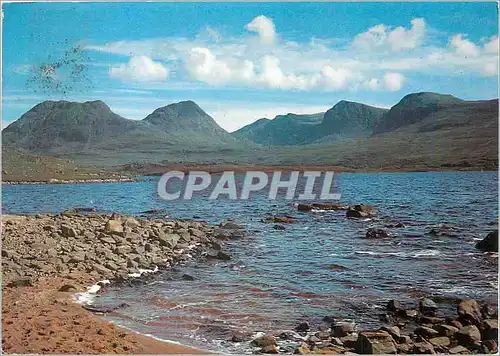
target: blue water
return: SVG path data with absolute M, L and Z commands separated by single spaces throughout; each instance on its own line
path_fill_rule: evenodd
M 135 214 L 152 209 L 165 209 L 170 218 L 193 218 L 216 223 L 230 219 L 245 226 L 250 233 L 246 238 L 229 242 L 226 248 L 233 257 L 232 261 L 213 263 L 191 262 L 172 271 L 159 274 L 153 281 L 145 285 L 108 290 L 101 298 L 102 303 L 126 303 L 131 305 L 109 318 L 132 329 L 166 339 L 176 340 L 195 346 L 221 348 L 227 351 L 241 351 L 238 345 L 222 341 L 229 337 L 232 330 L 265 331 L 292 328 L 301 320 L 319 322 L 326 315 L 355 320 L 362 327 L 379 326 L 378 316 L 390 298 L 413 303 L 423 294 L 458 298 L 475 298 L 496 303 L 498 286 L 496 259 L 475 249 L 473 244 L 497 227 L 498 207 L 498 174 L 494 172 L 425 172 L 419 173 L 395 173 L 339 174 L 338 183 L 343 202 L 376 205 L 380 214 L 373 221 L 346 220 L 344 211 L 299 213 L 291 200 L 268 201 L 263 193 L 247 201 L 211 200 L 199 196 L 189 201 L 166 202 L 156 199 L 156 183 L 153 178 L 143 182 L 69 185 L 3 185 L 3 213 L 57 212 L 77 206 L 92 206 L 99 210 Z M 388 228 L 394 237 L 380 240 L 363 239 L 368 227 L 382 227 L 392 221 L 402 222 L 406 228 Z M 274 230 L 273 224 L 263 223 L 261 219 L 271 215 L 292 215 L 300 220 L 295 224 L 286 224 L 286 230 Z M 428 234 L 432 229 L 447 233 L 451 236 L 437 236 Z M 192 275 L 195 281 L 185 281 L 180 277 L 185 273 Z M 333 264 L 343 266 L 344 270 L 328 268 Z

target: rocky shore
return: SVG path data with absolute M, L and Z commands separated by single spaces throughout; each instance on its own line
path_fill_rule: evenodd
M 202 253 L 210 258 L 221 259 L 232 258 L 223 252 L 220 241 L 243 234 L 239 226 L 229 223 L 216 228 L 200 222 L 157 219 L 143 219 L 115 214 L 107 215 L 70 211 L 60 214 L 48 214 L 32 216 L 3 215 L 2 220 L 3 313 L 3 350 L 7 352 L 24 353 L 197 353 L 201 351 L 164 343 L 126 332 L 95 317 L 75 302 L 74 296 L 97 292 L 103 283 L 134 281 L 143 274 L 171 266 L 178 262 Z M 104 345 L 94 340 L 104 339 Z
M 30 184 L 74 184 L 97 183 L 106 183 L 129 182 L 134 182 L 138 180 L 135 178 L 126 177 L 122 178 L 106 178 L 84 179 L 57 179 L 53 178 L 49 180 L 45 181 L 2 181 L 3 184 L 15 185 Z

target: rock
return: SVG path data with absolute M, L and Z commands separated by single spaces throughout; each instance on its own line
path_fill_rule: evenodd
M 161 246 L 165 246 L 174 249 L 178 242 L 179 242 L 180 236 L 177 234 L 167 234 L 161 233 L 159 237 L 158 238 L 159 241 Z
M 331 264 L 327 266 L 328 269 L 334 271 L 341 271 L 348 270 L 348 268 L 344 266 L 336 264 Z
M 321 340 L 325 340 L 330 338 L 330 332 L 326 331 L 319 331 L 314 334 L 317 338 Z M 341 345 L 340 343 L 339 345 Z
M 235 229 L 239 230 L 243 229 L 243 227 L 232 222 L 227 222 L 225 223 L 218 224 L 221 229 L 229 230 L 233 230 Z
M 429 327 L 423 326 L 419 326 L 419 327 L 415 329 L 414 333 L 417 335 L 424 336 L 422 337 L 428 338 L 437 337 L 439 334 L 439 332 Z
M 275 224 L 273 227 L 273 229 L 278 230 L 285 230 L 286 228 L 282 225 Z
M 354 333 L 341 338 L 340 339 L 342 345 L 340 345 L 348 348 L 353 349 L 356 347 L 357 338 L 358 340 L 358 335 Z
M 415 354 L 434 354 L 436 353 L 432 344 L 428 342 L 417 342 L 419 343 L 415 343 L 412 349 L 412 352 Z
M 254 346 L 263 348 L 267 346 L 274 345 L 276 346 L 277 344 L 276 338 L 273 335 L 269 334 L 265 334 L 265 335 L 258 337 L 251 341 L 251 345 Z
M 454 335 L 459 331 L 459 329 L 453 326 L 444 324 L 436 327 L 436 329 L 439 333 L 440 336 L 452 337 Z
M 382 325 L 381 330 L 388 332 L 395 340 L 399 340 L 400 336 L 400 330 L 398 326 L 383 326 Z
M 131 251 L 131 250 L 130 246 L 126 245 L 120 245 L 116 247 L 113 252 L 116 254 L 123 255 L 125 255 Z
M 195 228 L 189 228 L 188 230 L 190 234 L 194 236 L 199 238 L 204 237 L 207 235 L 203 232 Z
M 384 238 L 385 238 L 389 237 L 389 233 L 385 230 L 381 229 L 369 228 L 366 233 L 365 237 L 369 239 Z
M 69 263 L 80 263 L 85 261 L 86 259 L 86 254 L 83 252 L 76 252 L 72 254 L 70 258 Z
M 498 317 L 498 312 L 497 308 L 487 303 L 482 305 L 481 310 L 482 317 L 485 319 L 493 318 L 497 319 Z
M 497 341 L 495 340 L 486 340 L 482 342 L 482 351 L 479 352 L 483 353 L 487 353 L 490 354 L 497 353 L 498 349 Z
M 482 240 L 478 242 L 475 246 L 476 248 L 486 252 L 498 252 L 498 230 L 494 230 L 496 231 L 491 232 Z
M 400 310 L 403 310 L 403 308 L 400 302 L 396 300 L 390 300 L 387 305 L 387 310 L 392 312 L 396 312 Z
M 69 226 L 65 225 L 61 225 L 61 232 L 64 237 L 76 237 L 77 235 L 77 233 L 75 229 Z
M 287 216 L 285 217 L 278 217 L 266 218 L 265 217 L 264 222 L 283 223 L 293 223 L 297 221 L 297 219 L 291 217 L 287 217 Z
M 406 344 L 402 343 L 396 345 L 398 355 L 399 354 L 409 354 L 413 345 Z
M 370 217 L 376 215 L 376 209 L 374 206 L 359 204 L 361 205 L 355 205 L 354 207 L 350 207 L 345 215 L 349 218 L 361 218 Z
M 441 346 L 448 347 L 451 343 L 450 339 L 448 337 L 444 336 L 439 336 L 441 337 L 436 337 L 429 339 L 429 342 L 435 346 Z
M 486 319 L 482 322 L 481 327 L 481 331 L 482 339 L 485 340 L 498 340 L 498 320 L 496 319 Z
M 289 330 L 285 331 L 283 331 L 283 332 L 279 334 L 279 338 L 285 340 L 299 341 L 304 339 L 300 334 L 295 331 Z
M 17 278 L 8 283 L 6 286 L 10 288 L 26 287 L 30 287 L 34 285 L 33 284 L 30 278 Z
M 62 286 L 61 286 L 58 291 L 63 292 L 76 292 L 78 289 L 74 285 L 66 284 Z
M 138 220 L 133 217 L 127 217 L 124 222 L 123 225 L 126 227 L 132 227 L 130 228 L 140 227 L 141 225 Z
M 311 211 L 313 208 L 313 206 L 309 204 L 298 204 L 297 208 L 299 212 L 300 211 Z
M 295 329 L 298 332 L 307 332 L 310 328 L 310 327 L 309 323 L 305 322 L 300 323 Z
M 183 274 L 181 278 L 184 280 L 188 281 L 192 281 L 196 279 L 192 276 L 188 274 Z
M 367 213 L 364 213 L 350 208 L 346 213 L 346 217 L 349 218 L 365 218 L 369 216 Z
M 248 332 L 236 331 L 232 334 L 231 341 L 234 342 L 245 342 L 250 340 L 252 334 Z
M 352 323 L 344 322 L 340 322 L 333 325 L 332 326 L 331 331 L 331 335 L 334 337 L 343 337 L 348 335 L 354 332 L 355 330 L 355 325 Z
M 142 240 L 141 236 L 137 233 L 131 232 L 126 232 L 123 234 L 123 238 L 132 243 L 138 242 Z
M 214 259 L 223 260 L 228 261 L 226 260 L 231 260 L 231 256 L 228 254 L 221 251 L 217 251 L 213 250 L 215 251 L 209 251 L 207 254 L 207 258 Z
M 463 326 L 455 336 L 456 339 L 459 344 L 466 347 L 475 346 L 479 345 L 479 344 L 481 340 L 481 335 L 479 329 L 474 325 L 466 325 L 468 326 Z
M 118 220 L 108 220 L 105 227 L 105 231 L 109 233 L 123 233 L 124 230 L 123 229 L 122 223 Z
M 346 351 L 344 347 L 332 345 L 329 345 L 324 347 L 323 346 L 318 348 L 319 347 L 314 348 L 313 351 L 314 354 L 322 354 L 326 355 L 331 354 L 344 354 L 345 350 Z
M 429 316 L 422 316 L 419 321 L 420 323 L 425 324 L 439 324 L 443 323 L 443 320 L 441 318 Z
M 421 298 L 419 302 L 419 308 L 420 312 L 424 315 L 430 316 L 434 316 L 436 313 L 438 308 L 436 303 L 432 300 L 428 298 Z
M 397 351 L 395 343 L 390 334 L 384 331 L 363 331 L 359 333 L 357 341 L 355 347 L 355 352 L 361 354 L 395 354 Z
M 476 300 L 472 299 L 467 300 L 462 300 L 459 304 L 457 308 L 458 316 L 458 320 L 464 325 L 476 325 L 476 326 L 480 325 L 482 317 L 481 310 Z
M 460 345 L 454 347 L 449 349 L 449 353 L 452 354 L 468 354 L 470 353 L 468 349 Z
M 400 315 L 406 318 L 411 318 L 409 319 L 416 318 L 418 314 L 417 310 L 413 309 L 406 309 L 408 310 L 403 310 L 402 313 L 398 313 L 398 315 Z
M 294 354 L 302 354 L 304 355 L 311 354 L 311 351 L 307 343 L 303 342 L 295 349 Z

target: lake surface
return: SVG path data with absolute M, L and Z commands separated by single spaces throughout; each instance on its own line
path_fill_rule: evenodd
M 456 298 L 473 298 L 496 303 L 498 287 L 496 259 L 475 249 L 474 244 L 497 226 L 498 208 L 498 174 L 494 172 L 427 172 L 423 173 L 395 173 L 339 174 L 338 183 L 343 202 L 351 204 L 361 203 L 375 205 L 379 212 L 377 219 L 365 221 L 347 219 L 344 211 L 314 212 L 298 212 L 292 201 L 281 199 L 269 202 L 263 193 L 246 202 L 221 199 L 214 201 L 199 196 L 189 201 L 161 201 L 156 198 L 156 183 L 153 178 L 143 182 L 69 185 L 3 185 L 3 213 L 20 213 L 59 212 L 77 206 L 91 206 L 103 211 L 116 211 L 126 214 L 135 214 L 152 209 L 166 209 L 169 217 L 204 220 L 215 224 L 230 219 L 248 228 L 248 237 L 228 242 L 227 249 L 232 256 L 232 261 L 211 263 L 192 262 L 158 274 L 151 282 L 133 287 L 111 288 L 100 298 L 99 303 L 126 303 L 130 305 L 108 318 L 122 325 L 143 333 L 200 347 L 243 352 L 247 345 L 227 342 L 233 330 L 262 331 L 291 329 L 304 319 L 319 325 L 324 315 L 354 320 L 360 328 L 380 325 L 379 316 L 390 298 L 413 303 L 421 296 L 428 295 Z M 395 221 L 404 223 L 405 228 L 387 228 L 395 237 L 385 239 L 364 239 L 366 230 L 371 227 L 381 228 Z M 290 215 L 300 220 L 293 224 L 284 224 L 286 230 L 275 230 L 272 223 L 263 223 L 261 219 L 274 215 Z M 181 277 L 187 273 L 195 279 L 189 282 Z

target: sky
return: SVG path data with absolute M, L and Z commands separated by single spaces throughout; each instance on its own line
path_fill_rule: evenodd
M 430 91 L 451 94 L 469 100 L 498 98 L 498 12 L 496 3 L 406 3 L 11 3 L 3 4 L 3 71 L 2 122 L 4 127 L 43 100 L 68 100 L 73 101 L 104 100 L 116 114 L 131 119 L 142 119 L 158 107 L 184 100 L 193 100 L 228 131 L 233 131 L 262 117 L 272 118 L 278 114 L 322 112 L 344 99 L 381 107 L 390 107 L 411 92 Z

